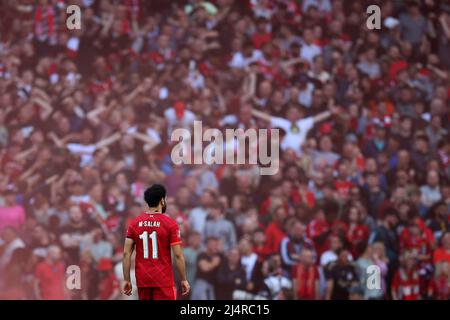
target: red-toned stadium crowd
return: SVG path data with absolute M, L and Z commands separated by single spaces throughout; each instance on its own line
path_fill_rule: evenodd
M 317 299 L 450 299 L 450 149 L 449 128 L 450 6 L 441 1 L 268 0 L 153 1 L 131 0 L 1 0 L 0 13 L 0 299 L 126 299 L 120 292 L 122 277 L 122 250 L 127 224 L 142 211 L 144 189 L 154 183 L 165 183 L 169 194 L 167 214 L 178 221 L 184 243 L 188 277 L 192 287 L 190 299 Z M 201 120 L 204 128 L 279 128 L 281 133 L 279 172 L 274 175 L 260 176 L 257 165 L 174 165 L 171 159 L 171 132 L 177 128 L 192 128 L 193 120 Z M 66 23 L 68 3 L 81 6 L 82 20 L 81 30 L 68 30 Z M 368 30 L 366 6 L 378 3 L 381 10 L 381 29 Z M 80 267 L 76 273 L 66 272 L 69 265 Z

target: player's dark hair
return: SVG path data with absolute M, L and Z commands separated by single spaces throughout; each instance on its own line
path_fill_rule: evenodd
M 166 190 L 164 186 L 159 184 L 155 184 L 148 188 L 147 188 L 144 194 L 144 199 L 148 206 L 152 208 L 153 207 L 157 207 L 161 200 L 162 199 L 166 197 Z

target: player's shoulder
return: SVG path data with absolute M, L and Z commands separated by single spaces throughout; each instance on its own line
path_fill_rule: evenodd
M 142 220 L 144 216 L 144 213 L 140 213 L 137 217 L 135 217 L 131 220 L 130 225 L 134 225 L 138 224 L 138 222 Z
M 177 224 L 176 220 L 166 214 L 160 214 L 160 218 L 165 222 L 170 225 Z

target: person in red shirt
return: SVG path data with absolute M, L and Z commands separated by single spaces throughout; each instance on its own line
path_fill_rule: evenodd
M 113 265 L 111 259 L 103 258 L 99 260 L 96 270 L 100 272 L 100 277 L 101 279 L 98 285 L 99 297 L 97 297 L 101 300 L 116 300 L 120 293 L 118 281 L 113 271 Z
M 52 245 L 48 249 L 47 256 L 45 260 L 39 263 L 36 267 L 35 272 L 34 291 L 35 295 L 38 300 L 66 300 L 65 284 L 66 278 L 65 266 L 61 259 L 61 249 L 57 246 Z
M 131 261 L 131 256 L 134 250 L 136 250 L 135 266 L 136 280 L 138 289 L 139 300 L 176 300 L 176 289 L 174 283 L 174 276 L 172 267 L 171 248 L 174 255 L 176 264 L 181 280 L 181 288 L 183 296 L 189 294 L 190 286 L 186 277 L 186 271 L 184 255 L 182 250 L 180 233 L 178 225 L 173 219 L 165 215 L 167 204 L 166 188 L 159 184 L 154 184 L 144 192 L 144 198 L 148 208 L 129 225 L 124 245 L 123 264 L 124 283 L 123 288 L 124 294 L 131 295 L 132 291 L 132 287 L 130 275 Z
M 314 300 L 319 299 L 319 282 L 320 278 L 318 268 L 315 264 L 313 250 L 306 249 L 302 251 L 300 257 L 300 263 L 292 267 L 292 274 L 294 290 L 294 298 L 302 300 Z
M 270 194 L 261 204 L 259 210 L 259 214 L 263 222 L 270 219 L 270 214 L 276 211 L 279 206 L 283 206 L 287 214 L 289 208 L 288 207 L 289 195 L 283 193 L 282 183 L 275 186 L 271 189 Z
M 408 227 L 404 229 L 400 235 L 400 250 L 405 250 L 412 251 L 417 257 L 420 276 L 420 286 L 421 292 L 425 292 L 429 285 L 429 281 L 432 276 L 433 269 L 432 262 L 432 253 L 434 245 L 434 237 L 430 230 L 427 228 L 422 220 L 418 218 L 411 218 L 408 224 Z
M 268 254 L 274 254 L 279 252 L 280 244 L 286 235 L 283 229 L 283 225 L 285 218 L 287 214 L 284 206 L 280 206 L 274 210 L 273 219 L 265 231 L 266 239 L 266 246 Z
M 269 31 L 268 33 L 267 24 L 267 20 L 263 18 L 259 18 L 257 22 L 257 30 L 252 37 L 252 42 L 255 48 L 257 49 L 261 49 L 265 44 L 270 42 L 272 39 L 272 35 Z
M 254 246 L 253 247 L 253 252 L 255 252 L 258 256 L 258 260 L 259 262 L 263 262 L 270 254 L 268 248 L 265 243 L 266 243 L 266 238 L 265 234 L 262 229 L 257 229 L 253 234 L 252 238 Z
M 441 238 L 441 240 L 442 246 L 438 248 L 434 251 L 433 258 L 433 262 L 435 265 L 443 261 L 450 263 L 450 232 L 446 232 Z
M 323 209 L 319 208 L 316 212 L 315 216 L 308 225 L 307 233 L 309 238 L 313 240 L 319 257 L 328 249 L 329 245 L 328 241 L 328 237 L 331 233 L 330 225 L 327 220 Z
M 359 247 L 361 243 L 367 243 L 370 233 L 369 227 L 361 222 L 361 214 L 359 208 L 353 206 L 349 208 L 348 215 L 348 228 L 346 234 L 347 239 L 349 242 L 351 247 L 350 249 L 353 256 L 355 260 L 358 258 L 360 253 L 357 248 Z
M 432 251 L 434 244 L 434 237 L 430 231 L 419 218 L 411 218 L 408 224 L 408 227 L 403 230 L 400 235 L 400 249 L 414 251 L 422 265 L 423 266 L 431 263 L 432 255 Z
M 293 188 L 291 193 L 290 194 L 290 199 L 294 205 L 304 204 L 305 205 L 310 209 L 314 208 L 316 201 L 314 194 L 314 193 L 308 190 L 307 180 L 306 179 L 304 180 L 300 179 L 300 181 L 299 185 Z
M 450 263 L 446 261 L 442 261 L 436 265 L 435 274 L 429 285 L 428 292 L 428 296 L 434 299 L 439 300 L 450 300 Z
M 334 183 L 335 185 L 336 190 L 340 197 L 345 198 L 343 199 L 348 199 L 350 194 L 350 191 L 354 186 L 350 179 L 350 167 L 349 162 L 347 159 L 343 159 L 338 163 L 337 167 L 338 177 L 336 178 Z
M 420 300 L 420 285 L 419 272 L 416 261 L 417 257 L 413 251 L 405 251 L 401 258 L 401 265 L 399 269 L 395 274 L 392 283 L 391 287 L 392 293 L 392 298 L 395 300 Z

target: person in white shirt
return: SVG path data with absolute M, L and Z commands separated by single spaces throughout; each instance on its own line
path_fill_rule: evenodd
M 188 217 L 188 220 L 191 230 L 195 231 L 202 235 L 203 240 L 204 238 L 204 233 L 209 209 L 213 204 L 215 202 L 216 196 L 215 192 L 209 189 L 205 190 L 200 199 L 200 205 L 192 209 Z
M 81 138 L 76 139 L 80 141 L 73 142 L 69 142 L 66 140 L 72 140 L 72 135 L 69 135 L 63 138 L 59 138 L 54 132 L 50 133 L 50 137 L 53 141 L 55 145 L 61 148 L 67 148 L 72 154 L 80 156 L 80 164 L 82 167 L 87 166 L 92 164 L 94 157 L 94 153 L 98 150 L 106 147 L 121 139 L 121 133 L 117 132 L 97 142 L 93 142 L 93 132 L 89 129 L 84 129 L 81 134 Z
M 285 150 L 290 148 L 296 152 L 299 157 L 302 153 L 302 146 L 306 140 L 308 132 L 313 128 L 315 123 L 320 122 L 328 118 L 332 115 L 337 113 L 339 109 L 335 106 L 331 106 L 329 111 L 322 112 L 314 116 L 301 119 L 298 107 L 292 106 L 287 111 L 287 118 L 273 117 L 257 110 L 253 110 L 252 113 L 255 117 L 268 121 L 272 128 L 280 128 L 285 131 L 285 135 L 281 144 L 281 149 Z
M 357 65 L 358 70 L 365 74 L 367 74 L 371 79 L 375 79 L 379 77 L 381 73 L 381 69 L 380 65 L 377 61 L 376 50 L 373 48 L 369 48 L 365 53 L 361 55 L 361 60 Z
M 246 53 L 251 53 L 252 49 L 253 48 L 249 47 L 244 48 L 243 40 L 241 38 L 235 37 L 237 38 L 234 38 L 231 45 L 232 45 L 232 51 L 233 49 L 232 57 L 228 64 L 230 68 L 240 69 L 244 69 L 248 67 L 250 61 L 249 57 L 246 57 Z M 251 54 L 248 55 L 251 56 Z
M 2 240 L 0 244 L 2 244 L 4 249 L 0 256 L 0 270 L 4 269 L 9 263 L 12 257 L 15 250 L 21 248 L 25 248 L 25 243 L 18 237 L 16 229 L 13 227 L 7 226 L 2 230 L 1 239 Z
M 430 170 L 427 175 L 427 184 L 420 187 L 421 197 L 421 203 L 424 207 L 429 208 L 434 204 L 441 200 L 442 196 L 440 190 L 439 177 L 439 173 L 435 170 Z
M 196 118 L 194 113 L 186 109 L 185 103 L 180 101 L 176 101 L 174 106 L 168 109 L 163 113 L 168 123 L 168 135 L 171 136 L 172 131 L 177 128 L 189 128 L 193 123 Z
M 313 30 L 311 29 L 305 29 L 303 33 L 303 41 L 302 45 L 300 49 L 300 57 L 305 60 L 309 62 L 311 64 L 313 64 L 314 58 L 322 53 L 322 49 L 317 45 L 313 43 L 314 37 Z
M 300 74 L 299 76 L 300 90 L 298 97 L 298 102 L 302 105 L 308 108 L 310 108 L 312 104 L 313 94 L 315 87 L 309 80 L 308 76 L 305 74 Z
M 254 269 L 257 263 L 258 258 L 257 254 L 252 251 L 251 244 L 247 239 L 242 239 L 239 244 L 239 247 L 241 255 L 241 263 L 244 269 L 246 274 L 246 278 L 249 283 L 251 283 Z
M 158 130 L 152 127 L 147 127 L 145 124 L 140 132 L 138 126 L 134 126 L 127 129 L 127 135 L 128 135 L 143 142 L 144 142 L 144 151 L 148 152 L 149 151 L 158 145 L 162 142 L 161 136 Z
M 291 279 L 287 277 L 283 270 L 281 266 L 281 260 L 280 256 L 276 255 L 268 260 L 268 269 L 269 273 L 264 280 L 264 283 L 269 295 L 269 299 L 276 300 L 284 300 L 289 298 L 285 296 L 285 292 L 288 292 L 292 290 L 293 286 Z

